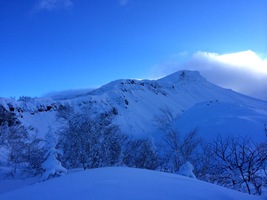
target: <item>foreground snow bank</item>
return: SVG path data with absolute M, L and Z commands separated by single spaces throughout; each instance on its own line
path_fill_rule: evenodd
M 262 199 L 260 197 L 252 196 L 201 181 L 174 174 L 165 173 L 131 168 L 100 168 L 85 171 L 77 172 L 58 178 L 26 187 L 1 194 L 0 199 L 5 200 L 19 199 L 36 200 L 47 199 L 51 200 L 68 199 L 72 200 L 75 199 L 80 200 L 84 199 L 105 200 L 107 199 L 112 200 L 142 200 L 160 200 L 164 199 L 169 200 L 185 199 L 190 200 L 201 200 L 208 199 L 225 200 L 229 199 L 236 200 Z

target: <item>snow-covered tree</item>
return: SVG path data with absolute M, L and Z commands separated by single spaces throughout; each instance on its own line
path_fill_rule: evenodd
M 65 118 L 66 124 L 65 129 L 64 127 L 60 133 L 59 144 L 60 148 L 64 153 L 61 159 L 64 165 L 68 168 L 73 168 L 82 167 L 85 169 L 89 168 L 93 168 L 116 165 L 120 159 L 122 148 L 122 144 L 125 139 L 125 136 L 121 134 L 117 126 L 116 126 L 111 123 L 113 114 L 112 111 L 108 112 L 95 116 L 87 110 L 83 110 L 83 113 L 72 113 L 69 115 L 70 117 Z
M 67 170 L 62 166 L 60 161 L 58 160 L 58 156 L 60 153 L 61 152 L 57 149 L 56 148 L 58 140 L 58 139 L 54 132 L 50 127 L 49 130 L 45 138 L 46 143 L 45 146 L 45 150 L 46 152 L 44 156 L 45 161 L 43 162 L 42 167 L 44 170 L 43 174 L 42 175 L 42 180 L 45 180 L 49 179 L 53 177 L 57 177 L 63 175 L 67 173 Z
M 195 174 L 193 172 L 194 168 L 192 164 L 188 161 L 186 161 L 179 169 L 177 173 L 177 174 L 192 178 L 196 178 Z

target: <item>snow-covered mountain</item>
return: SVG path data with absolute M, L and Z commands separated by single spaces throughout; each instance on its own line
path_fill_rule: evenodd
M 90 108 L 92 112 L 99 113 L 114 109 L 114 123 L 119 125 L 122 132 L 139 136 L 155 135 L 158 131 L 157 127 L 154 122 L 155 117 L 160 115 L 161 110 L 167 109 L 171 111 L 176 118 L 176 122 L 178 129 L 182 132 L 189 131 L 197 128 L 202 135 L 207 136 L 226 132 L 232 134 L 238 133 L 247 134 L 259 140 L 264 139 L 264 125 L 267 121 L 267 102 L 249 97 L 235 92 L 231 90 L 219 87 L 207 81 L 196 71 L 180 71 L 158 80 L 138 80 L 126 79 L 113 81 L 97 89 L 77 95 L 66 95 L 54 96 L 54 98 L 23 98 L 18 101 L 11 99 L 0 98 L 0 109 L 16 114 L 18 120 L 32 131 L 44 136 L 47 132 L 50 125 L 55 127 L 56 121 L 56 112 L 65 105 L 70 105 L 76 110 L 82 107 L 86 107 Z
M 265 132 L 267 120 L 267 102 L 249 97 L 217 86 L 207 81 L 197 71 L 180 71 L 161 79 L 155 80 L 138 80 L 126 79 L 113 81 L 95 90 L 87 90 L 83 92 L 54 95 L 49 98 L 38 98 L 22 97 L 18 100 L 4 98 L 0 98 L 0 126 L 2 133 L 0 153 L 1 174 L 16 174 L 17 164 L 26 163 L 25 168 L 22 164 L 18 170 L 29 169 L 41 170 L 35 173 L 44 177 L 55 176 L 60 174 L 49 174 L 51 170 L 45 166 L 52 166 L 52 171 L 59 168 L 63 169 L 61 162 L 70 170 L 78 167 L 91 168 L 107 166 L 129 166 L 175 172 L 180 172 L 182 163 L 187 160 L 182 153 L 175 157 L 182 148 L 182 144 L 188 144 L 180 136 L 196 129 L 204 141 L 214 139 L 217 134 L 237 136 L 250 136 L 253 141 L 263 144 L 266 140 Z M 42 183 L 16 190 L 11 190 L 31 182 L 36 183 L 38 177 L 28 179 L 19 183 L 19 179 L 9 180 L 0 178 L 0 187 L 4 193 L 0 195 L 0 199 L 52 199 L 60 198 L 65 199 L 82 198 L 109 199 L 206 199 L 258 199 L 258 198 L 239 193 L 196 180 L 186 178 L 171 174 L 132 169 L 118 168 L 103 168 L 83 172 L 75 173 Z M 103 116 L 113 119 L 112 123 L 117 124 L 123 133 L 139 137 L 153 136 L 146 140 L 137 140 L 138 144 L 130 138 L 124 146 L 120 146 L 121 140 L 110 141 L 111 135 L 119 139 L 121 135 L 114 135 L 115 132 L 95 132 L 97 126 L 89 129 L 91 121 L 86 121 L 86 130 L 80 129 L 70 132 L 62 132 L 63 139 L 59 151 L 64 151 L 64 155 L 59 162 L 56 152 L 57 137 L 53 135 L 65 122 L 57 118 L 58 113 L 65 113 L 67 118 L 72 114 L 68 110 L 101 117 L 97 125 L 101 125 Z M 192 161 L 197 172 L 196 176 L 205 179 L 211 177 L 211 181 L 234 188 L 230 183 L 220 181 L 220 174 L 225 170 L 217 167 L 224 164 L 224 161 L 217 161 L 215 156 L 199 151 Z M 162 151 L 166 137 L 173 136 L 167 134 L 164 138 L 157 122 L 164 122 L 163 115 L 172 113 L 172 124 L 181 134 L 175 135 L 174 141 L 180 149 L 168 146 Z M 34 146 L 32 142 L 36 137 L 23 143 L 20 135 L 14 135 L 6 143 L 6 133 L 18 133 L 12 130 L 14 124 L 21 124 L 26 128 L 27 132 L 44 138 L 46 146 L 39 153 L 41 142 Z M 26 147 L 29 151 L 25 154 L 30 155 L 33 149 L 41 157 L 35 157 L 16 162 L 13 167 L 12 162 L 11 151 L 16 154 Z M 248 191 L 243 188 L 246 179 L 234 178 L 232 182 L 239 184 L 237 189 L 241 191 Z M 258 152 L 259 161 L 266 161 L 265 152 L 253 149 L 254 146 L 246 146 L 252 149 L 252 153 Z M 81 140 L 74 141 L 66 136 L 71 135 L 78 136 L 89 136 Z M 84 152 L 86 160 L 74 160 L 78 157 L 75 152 Z M 77 125 L 82 116 L 86 119 L 85 115 L 75 115 L 73 122 Z M 112 162 L 108 162 L 110 156 L 109 152 L 115 152 L 118 157 L 114 157 Z M 239 173 L 232 170 L 225 175 L 232 174 L 236 177 L 242 177 Z M 78 141 L 86 141 L 86 147 L 96 147 L 89 150 L 83 151 L 84 144 Z M 21 139 L 20 151 L 15 148 L 19 143 L 15 143 L 17 137 Z M 118 151 L 108 150 L 109 143 L 115 146 Z M 37 160 L 41 166 L 31 167 L 31 163 Z M 99 140 L 91 140 L 95 133 L 99 134 Z M 259 176 L 248 179 L 251 180 L 266 180 Z M 63 149 L 68 143 L 75 144 L 68 149 Z M 22 128 L 19 134 L 23 134 L 26 130 Z M 77 162 L 78 164 L 67 164 L 71 161 Z M 254 165 L 260 166 L 263 164 L 258 162 Z M 257 187 L 255 181 L 251 187 Z M 49 143 L 48 137 L 54 140 Z M 94 166 L 95 160 L 100 162 Z M 98 115 L 107 112 L 107 115 Z M 264 193 L 267 187 L 263 186 Z M 22 153 L 17 156 L 24 157 Z M 73 187 L 74 181 L 77 187 Z M 51 193 L 45 191 L 56 191 Z M 209 170 L 205 171 L 208 165 Z M 260 190 L 257 194 L 262 194 Z M 123 193 L 119 191 L 128 191 Z

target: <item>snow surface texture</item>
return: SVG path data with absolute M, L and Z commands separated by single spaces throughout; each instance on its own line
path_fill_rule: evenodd
M 181 116 L 176 118 L 176 126 L 179 131 L 182 126 L 182 132 L 185 133 L 189 132 L 196 128 L 198 132 L 198 134 L 207 140 L 212 139 L 218 135 L 239 136 L 247 136 L 252 137 L 253 141 L 260 142 L 264 141 L 266 137 L 264 131 L 265 127 L 264 126 L 267 122 L 267 118 L 266 113 L 261 112 L 257 108 L 245 106 L 240 104 L 223 102 L 216 100 L 214 101 L 209 101 L 198 103 L 196 104 L 186 111 Z
M 86 199 L 95 200 L 162 200 L 175 200 L 179 199 L 188 200 L 205 200 L 209 199 L 216 200 L 259 200 L 263 198 L 257 196 L 253 196 L 204 182 L 194 179 L 174 174 L 145 170 L 129 168 L 101 168 L 78 172 L 37 184 L 28 186 L 23 188 L 0 194 L 0 200 L 19 200 L 23 199 L 32 200 L 60 200 L 71 200 L 75 199 L 80 200 Z

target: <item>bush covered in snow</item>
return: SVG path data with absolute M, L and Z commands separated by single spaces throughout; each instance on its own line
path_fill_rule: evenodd
M 177 173 L 177 174 L 185 176 L 191 178 L 196 178 L 195 174 L 193 172 L 194 168 L 192 164 L 188 161 L 186 161 L 179 169 Z

